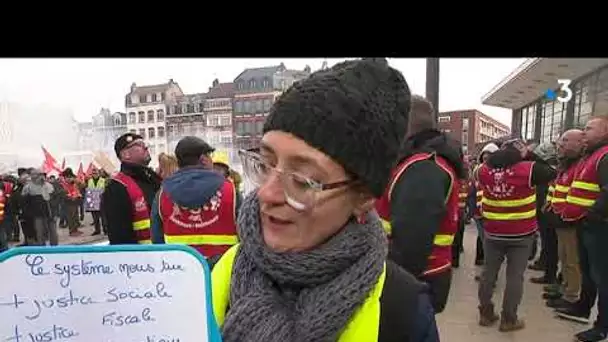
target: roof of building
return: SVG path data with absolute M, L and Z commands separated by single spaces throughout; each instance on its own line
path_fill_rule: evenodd
M 170 79 L 167 83 L 151 85 L 137 86 L 135 82 L 131 84 L 131 90 L 129 94 L 146 94 L 156 92 L 163 92 L 167 90 L 172 85 L 174 85 L 181 89 L 181 88 L 178 83 L 173 81 L 173 79 Z
M 218 84 L 214 86 L 209 88 L 209 90 L 207 94 L 207 98 L 227 98 L 232 97 L 232 96 L 234 92 L 234 83 L 230 82 L 228 83 L 218 83 Z
M 576 80 L 605 65 L 608 65 L 608 58 L 529 58 L 495 86 L 495 87 L 482 97 L 482 104 L 487 105 L 511 109 L 519 109 L 531 103 L 544 95 L 548 89 L 556 90 L 560 88 L 558 80 L 563 79 Z
M 286 69 L 285 65 L 282 62 L 280 65 L 264 67 L 256 68 L 250 68 L 246 69 L 242 72 L 235 78 L 234 83 L 236 83 L 239 81 L 254 79 L 266 77 L 272 77 L 276 73 L 281 71 L 285 71 Z

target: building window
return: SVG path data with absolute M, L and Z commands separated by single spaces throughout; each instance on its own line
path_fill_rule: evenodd
M 165 128 L 161 126 L 159 126 L 158 128 L 157 126 L 157 130 L 158 136 L 159 138 L 163 138 L 165 134 Z
M 462 129 L 464 130 L 468 130 L 469 126 L 469 118 L 463 118 L 462 121 Z
M 250 135 L 254 133 L 254 129 L 253 122 L 251 121 L 245 121 L 244 126 L 244 134 L 246 135 Z
M 262 120 L 260 120 L 256 122 L 256 130 L 255 134 L 257 134 L 261 135 L 263 131 L 264 121 Z
M 574 126 L 581 128 L 585 125 L 589 118 L 593 113 L 596 106 L 596 89 L 600 91 L 603 89 L 597 89 L 603 87 L 599 81 L 598 83 L 598 78 L 601 79 L 608 77 L 608 70 L 604 69 L 599 73 L 592 74 L 592 75 L 579 83 L 576 87 L 574 98 L 575 102 L 574 107 Z
M 154 139 L 156 135 L 155 133 L 155 129 L 154 127 L 150 127 L 149 129 L 148 127 L 148 138 L 150 139 Z
M 147 113 L 147 118 L 148 122 L 154 122 L 155 116 L 154 112 L 153 110 L 149 110 Z
M 251 107 L 251 101 L 244 101 L 243 108 L 243 112 L 246 113 L 250 113 L 252 112 Z
M 231 124 L 231 116 L 229 115 L 222 115 L 220 118 L 220 126 L 230 126 Z
M 556 100 L 554 101 L 549 101 L 544 103 L 543 107 L 543 111 L 541 115 L 541 131 L 540 142 L 553 142 L 557 140 L 563 129 L 564 118 L 567 105 Z
M 232 136 L 230 135 L 222 135 L 221 138 L 221 143 L 224 145 L 228 145 L 228 146 L 232 144 Z
M 175 114 L 182 114 L 182 106 L 178 105 L 174 105 L 176 106 L 173 106 L 173 110 L 172 113 Z
M 208 117 L 207 125 L 213 127 L 219 126 L 219 120 L 218 116 L 214 115 L 212 115 Z
M 239 113 L 242 112 L 243 106 L 243 105 L 242 101 L 235 101 L 234 105 L 234 109 L 235 113 Z
M 194 113 L 194 106 L 191 104 L 186 104 L 185 112 L 188 113 Z
M 167 136 L 170 138 L 174 137 L 175 133 L 175 125 L 168 125 L 167 128 Z
M 138 114 L 138 122 L 140 123 L 144 123 L 145 121 L 145 113 L 143 111 L 139 111 Z
M 145 95 L 140 95 L 139 98 L 139 102 L 142 103 L 142 104 L 147 102 L 146 99 L 147 101 L 147 96 Z
M 238 135 L 243 135 L 244 133 L 244 123 L 241 121 L 237 121 L 235 127 L 235 133 Z
M 450 116 L 441 116 L 439 117 L 438 118 L 438 122 L 441 123 L 449 123 L 450 121 Z
M 142 128 L 143 129 L 139 129 L 139 135 L 143 137 L 145 140 L 146 136 L 146 130 Z
M 272 104 L 270 99 L 265 99 L 264 98 L 263 103 L 264 112 L 268 112 L 270 109 L 271 107 L 271 103 Z
M 159 109 L 158 111 L 157 109 L 157 121 L 163 121 L 164 119 L 164 111 L 163 109 Z
M 116 126 L 120 126 L 121 124 L 121 119 L 118 115 L 118 117 L 115 117 L 114 120 L 114 125 Z
M 204 102 L 202 102 L 198 104 L 198 111 L 199 113 L 203 113 L 204 111 Z
M 256 88 L 256 83 L 255 79 L 251 79 L 249 82 L 249 88 L 252 89 Z
M 130 129 L 130 133 L 135 134 L 136 134 L 137 130 L 136 132 L 136 129 Z
M 129 124 L 135 124 L 136 122 L 136 113 L 134 112 L 129 112 L 129 121 L 128 119 Z
M 523 139 L 527 140 L 531 140 L 535 138 L 535 130 L 536 108 L 536 104 L 532 104 L 532 105 L 522 108 L 521 113 L 521 135 Z
M 154 93 L 152 95 L 152 102 L 157 102 L 157 95 L 158 94 Z

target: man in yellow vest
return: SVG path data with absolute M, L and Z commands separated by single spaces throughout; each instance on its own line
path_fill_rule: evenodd
M 85 193 L 85 210 L 90 212 L 93 218 L 94 226 L 95 229 L 92 235 L 97 235 L 101 234 L 101 228 L 103 225 L 103 233 L 107 235 L 107 228 L 101 214 L 101 196 L 105 188 L 106 182 L 104 178 L 100 177 L 99 172 L 95 167 L 91 172 L 91 176 L 87 181 Z

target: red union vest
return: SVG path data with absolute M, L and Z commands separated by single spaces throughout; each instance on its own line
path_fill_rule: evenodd
M 548 194 L 547 201 L 549 204 L 552 211 L 557 214 L 561 214 L 564 210 L 566 205 L 566 200 L 568 192 L 574 178 L 575 172 L 579 163 L 580 162 L 576 162 L 571 165 L 565 170 L 559 171 L 554 181 L 551 185 L 549 189 L 550 194 Z M 551 187 L 553 187 L 553 191 L 551 193 Z
M 159 203 L 159 212 L 163 225 L 165 244 L 182 244 L 189 245 L 197 250 L 206 257 L 210 257 L 223 254 L 227 250 L 238 242 L 236 228 L 236 196 L 234 184 L 230 181 L 226 180 L 216 194 L 209 202 L 199 209 L 191 209 L 183 208 L 174 203 L 166 192 L 161 189 Z
M 121 172 L 117 172 L 113 177 L 114 180 L 122 184 L 126 189 L 132 204 L 132 226 L 139 244 L 151 244 L 150 219 L 150 208 L 144 196 L 142 189 L 137 184 L 133 178 Z
M 82 197 L 82 195 L 78 186 L 75 182 L 71 183 L 68 182 L 64 179 L 62 179 L 60 183 L 66 192 L 66 197 L 67 195 L 68 199 L 73 201 L 78 199 Z
M 483 191 L 480 184 L 478 180 L 478 171 L 481 166 L 481 163 L 474 168 L 473 172 L 474 184 L 476 192 L 476 205 L 474 213 L 474 217 L 477 218 L 482 218 L 481 209 L 482 207 Z
M 480 167 L 478 175 L 480 184 L 483 191 L 482 208 L 482 215 L 484 219 L 484 231 L 491 235 L 518 237 L 532 234 L 537 230 L 536 209 L 536 189 L 531 184 L 531 179 L 534 162 L 523 161 L 506 168 L 500 168 L 492 169 L 485 164 Z
M 394 169 L 388 186 L 383 195 L 376 203 L 376 209 L 381 219 L 383 226 L 387 232 L 389 239 L 392 230 L 390 222 L 390 199 L 394 185 L 404 171 L 413 164 L 419 161 L 433 159 L 437 165 L 447 173 L 450 179 L 450 187 L 447 193 L 446 202 L 447 213 L 441 222 L 439 229 L 434 238 L 432 251 L 428 261 L 427 267 L 422 275 L 431 275 L 443 272 L 451 268 L 452 256 L 451 247 L 457 230 L 459 211 L 458 207 L 460 182 L 457 178 L 452 167 L 443 157 L 428 153 L 419 153 L 411 156 L 403 161 Z
M 460 184 L 458 196 L 459 198 L 458 205 L 459 209 L 464 210 L 466 207 L 467 200 L 469 187 L 468 188 L 468 183 L 465 181 L 461 181 Z
M 588 210 L 596 201 L 600 194 L 600 186 L 598 183 L 598 165 L 602 158 L 608 154 L 608 145 L 600 148 L 587 157 L 581 160 L 576 168 L 566 199 L 566 204 L 561 214 L 564 221 L 576 221 L 586 216 Z
M 12 184 L 8 182 L 4 181 L 2 189 L 0 189 L 0 222 L 4 221 L 5 216 L 5 212 L 8 199 L 10 196 L 12 192 Z

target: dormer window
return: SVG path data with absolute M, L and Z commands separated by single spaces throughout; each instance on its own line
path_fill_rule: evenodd
M 255 79 L 251 79 L 249 82 L 249 88 L 252 89 L 256 88 L 256 83 Z

